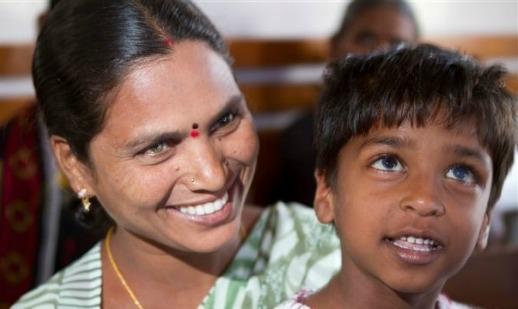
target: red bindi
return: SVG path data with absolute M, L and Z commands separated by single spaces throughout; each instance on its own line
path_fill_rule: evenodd
M 198 125 L 197 123 L 193 123 L 192 128 L 192 130 L 190 134 L 191 137 L 194 138 L 198 137 L 200 134 L 198 130 L 196 129 L 198 129 Z

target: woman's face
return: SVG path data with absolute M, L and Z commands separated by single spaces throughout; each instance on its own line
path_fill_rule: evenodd
M 258 151 L 258 141 L 249 111 L 227 63 L 217 53 L 201 42 L 185 41 L 175 44 L 170 55 L 138 65 L 126 77 L 115 94 L 106 116 L 103 130 L 92 140 L 89 150 L 92 168 L 86 168 L 85 179 L 87 188 L 100 202 L 121 229 L 170 249 L 191 252 L 214 252 L 238 236 L 241 213 L 246 195 L 253 177 Z

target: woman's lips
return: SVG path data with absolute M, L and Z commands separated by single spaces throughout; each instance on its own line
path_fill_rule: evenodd
M 196 205 L 188 205 L 176 207 L 166 207 L 167 211 L 170 211 L 177 215 L 179 215 L 183 218 L 195 223 L 209 226 L 213 226 L 223 224 L 232 219 L 235 213 L 234 196 L 237 189 L 237 181 L 235 181 L 224 194 L 219 198 L 210 202 Z
M 229 196 L 228 192 L 224 192 L 226 193 L 220 198 L 214 201 L 198 205 L 187 206 L 185 207 L 180 207 L 179 210 L 181 213 L 190 215 L 195 216 L 201 216 L 208 215 L 212 214 L 221 210 L 228 201 Z

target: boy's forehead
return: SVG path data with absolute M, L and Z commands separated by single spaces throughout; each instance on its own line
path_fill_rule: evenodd
M 448 132 L 448 135 L 451 135 L 452 139 L 457 136 L 467 138 L 476 146 L 480 147 L 486 152 L 488 152 L 487 147 L 484 146 L 480 137 L 475 121 L 471 120 L 462 120 L 452 123 L 436 117 L 436 118 L 428 120 L 421 124 L 419 124 L 410 120 L 404 120 L 401 124 L 389 125 L 380 120 L 376 121 L 366 134 L 358 136 L 356 136 L 363 140 L 368 140 L 379 136 L 390 135 L 400 139 L 400 143 L 408 142 L 408 135 L 414 132 L 422 131 L 422 129 L 433 127 L 443 129 Z M 433 142 L 436 140 L 431 140 L 428 142 Z
M 419 121 L 415 119 L 409 119 L 411 118 L 404 119 L 399 123 L 391 124 L 393 123 L 388 123 L 381 117 L 374 121 L 367 134 L 370 134 L 380 130 L 388 130 L 392 129 L 396 130 L 399 128 L 405 128 L 416 129 L 433 126 L 436 127 L 441 127 L 455 134 L 465 134 L 474 136 L 478 136 L 478 127 L 474 118 L 475 117 L 468 117 L 460 119 L 452 119 L 452 117 L 448 117 L 444 111 L 439 110 L 439 111 L 431 114 L 423 121 Z

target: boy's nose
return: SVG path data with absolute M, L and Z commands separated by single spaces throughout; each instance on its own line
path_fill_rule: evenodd
M 404 211 L 411 211 L 416 213 L 421 216 L 442 216 L 445 212 L 445 208 L 440 197 L 440 190 L 439 186 L 433 178 L 427 179 L 424 177 L 420 177 L 420 179 L 409 180 L 407 184 L 408 188 L 401 198 L 400 203 L 400 208 Z
M 192 156 L 189 164 L 191 164 L 191 172 L 188 176 L 188 186 L 193 191 L 203 191 L 216 192 L 225 187 L 228 170 L 227 169 L 225 159 L 220 149 L 217 145 L 213 145 L 208 141 L 201 141 L 196 143 L 195 148 L 191 155 Z

